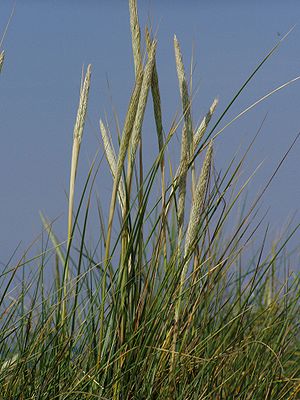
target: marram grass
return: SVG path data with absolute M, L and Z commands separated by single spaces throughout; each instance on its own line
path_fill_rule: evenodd
M 1 73 L 4 62 L 5 55 L 4 51 L 1 51 L 0 56 L 0 73 Z
M 174 66 L 177 70 L 182 112 L 169 129 L 165 125 L 162 105 L 167 94 L 161 92 L 156 50 L 159 43 L 147 27 L 144 38 L 139 23 L 136 0 L 129 0 L 130 21 L 135 79 L 118 147 L 114 129 L 100 119 L 99 132 L 112 181 L 112 190 L 108 209 L 104 211 L 98 202 L 99 228 L 93 244 L 87 239 L 94 189 L 99 184 L 98 173 L 105 165 L 96 159 L 92 164 L 82 190 L 75 185 L 81 143 L 86 119 L 91 66 L 87 71 L 81 87 L 78 111 L 74 132 L 70 179 L 69 210 L 66 237 L 60 239 L 55 233 L 55 222 L 41 215 L 44 227 L 42 249 L 34 258 L 27 260 L 25 254 L 16 266 L 8 264 L 1 272 L 0 312 L 1 318 L 0 345 L 0 399 L 182 399 L 218 400 L 229 399 L 251 399 L 290 400 L 300 398 L 299 302 L 300 290 L 299 274 L 289 270 L 290 257 L 285 246 L 299 228 L 290 226 L 286 233 L 268 249 L 269 233 L 258 213 L 256 207 L 263 192 L 258 194 L 257 199 L 235 219 L 236 211 L 250 180 L 240 181 L 241 169 L 252 144 L 240 160 L 230 160 L 222 172 L 216 170 L 214 159 L 223 118 L 249 82 L 278 46 L 274 47 L 258 66 L 219 117 L 215 117 L 218 100 L 214 100 L 197 128 L 192 119 L 192 89 L 188 82 L 178 39 L 174 40 L 175 55 Z M 151 91 L 157 153 L 151 169 L 143 165 L 143 133 L 149 128 L 142 123 Z M 167 152 L 175 134 L 181 137 L 181 155 L 177 163 Z M 289 153 L 290 148 L 279 163 L 276 172 Z M 259 240 L 252 241 L 260 229 Z M 284 88 L 295 79 L 271 92 Z M 3 51 L 0 55 L 0 66 L 3 62 Z
M 104 149 L 104 151 L 107 161 L 111 171 L 112 177 L 114 180 L 117 173 L 117 163 L 115 151 L 110 137 L 104 124 L 100 118 L 100 132 L 101 132 Z M 126 202 L 126 198 L 124 184 L 123 180 L 121 179 L 120 185 L 118 190 L 119 200 L 121 210 L 123 214 L 123 212 Z

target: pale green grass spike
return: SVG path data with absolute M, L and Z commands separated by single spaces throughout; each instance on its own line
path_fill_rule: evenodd
M 195 150 L 198 146 L 206 131 L 208 125 L 213 115 L 218 104 L 219 99 L 215 98 L 209 110 L 206 115 L 202 120 L 200 124 L 195 133 L 194 138 L 194 148 Z
M 0 56 L 0 74 L 1 72 L 3 67 L 5 56 L 5 55 L 4 51 L 1 51 Z
M 131 179 L 132 171 L 138 144 L 140 140 L 142 127 L 147 101 L 149 90 L 151 83 L 156 51 L 156 41 L 154 40 L 151 47 L 146 65 L 144 70 L 144 74 L 141 89 L 139 100 L 132 132 L 131 144 L 130 153 L 130 158 L 128 167 L 129 173 L 129 182 Z
M 132 46 L 134 62 L 135 70 L 135 75 L 137 76 L 139 71 L 142 69 L 141 43 L 140 25 L 139 24 L 137 8 L 137 1 L 135 0 L 129 0 L 130 23 L 131 32 L 132 36 Z
M 107 161 L 108 162 L 113 179 L 115 179 L 117 172 L 117 163 L 115 151 L 113 146 L 112 141 L 102 120 L 100 118 L 100 131 L 102 136 L 104 151 Z M 120 184 L 118 191 L 119 201 L 122 211 L 124 210 L 125 203 L 126 199 L 123 179 L 121 177 Z
M 195 192 L 194 199 L 191 209 L 189 222 L 187 231 L 185 244 L 184 255 L 186 257 L 195 243 L 197 236 L 202 215 L 202 209 L 205 197 L 206 191 L 212 159 L 213 145 L 212 140 L 211 140 L 208 147 L 199 178 L 197 183 Z

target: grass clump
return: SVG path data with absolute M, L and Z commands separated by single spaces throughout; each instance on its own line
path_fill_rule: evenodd
M 164 129 L 156 56 L 157 41 L 146 28 L 145 37 L 146 55 L 142 50 L 142 37 L 135 0 L 129 0 L 135 79 L 117 151 L 113 145 L 110 127 L 100 119 L 100 130 L 105 154 L 112 177 L 112 192 L 109 210 L 104 214 L 99 203 L 99 236 L 93 249 L 86 239 L 93 190 L 100 165 L 92 164 L 76 209 L 74 205 L 75 182 L 80 147 L 86 116 L 91 69 L 89 65 L 81 87 L 79 107 L 74 132 L 66 242 L 60 242 L 53 230 L 53 223 L 42 216 L 46 236 L 41 253 L 31 260 L 21 259 L 16 266 L 7 265 L 1 273 L 0 398 L 7 399 L 272 399 L 298 399 L 300 391 L 299 305 L 299 276 L 283 268 L 288 257 L 285 252 L 286 243 L 298 227 L 267 250 L 268 227 L 252 254 L 248 248 L 263 221 L 257 218 L 256 207 L 263 191 L 241 216 L 234 229 L 236 207 L 250 180 L 240 183 L 239 175 L 249 148 L 241 160 L 232 160 L 223 172 L 216 171 L 213 148 L 217 145 L 219 123 L 254 74 L 247 81 L 212 127 L 210 123 L 219 101 L 215 99 L 198 127 L 194 128 L 192 117 L 192 94 L 188 85 L 178 38 L 174 38 L 175 60 L 183 111 L 168 131 Z M 145 172 L 143 162 L 143 121 L 150 91 L 152 95 L 158 150 L 153 165 Z M 178 166 L 170 158 L 166 164 L 168 146 L 179 131 L 181 135 L 181 151 Z M 54 280 L 49 284 L 49 270 L 54 265 Z M 259 69 L 274 51 L 276 45 L 254 72 Z M 17 284 L 19 275 L 24 278 Z

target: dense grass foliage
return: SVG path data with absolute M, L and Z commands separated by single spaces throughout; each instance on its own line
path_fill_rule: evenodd
M 268 229 L 257 213 L 257 205 L 264 191 L 236 217 L 239 204 L 243 206 L 242 195 L 251 179 L 241 183 L 240 172 L 251 144 L 240 160 L 232 159 L 222 172 L 217 171 L 214 162 L 214 148 L 221 133 L 219 126 L 224 116 L 257 71 L 269 58 L 278 45 L 262 61 L 224 111 L 216 118 L 218 99 L 214 100 L 199 126 L 195 126 L 192 117 L 192 86 L 187 76 L 178 38 L 174 37 L 175 60 L 183 111 L 168 130 L 164 125 L 156 60 L 157 41 L 148 28 L 142 36 L 135 0 L 129 0 L 135 80 L 122 129 L 115 129 L 100 120 L 99 133 L 103 140 L 103 149 L 112 177 L 110 208 L 104 212 L 98 200 L 99 232 L 94 248 L 86 238 L 95 182 L 103 163 L 96 161 L 92 164 L 78 203 L 75 208 L 76 174 L 87 109 L 91 74 L 90 65 L 82 82 L 78 112 L 74 130 L 68 213 L 66 224 L 67 237 L 60 241 L 53 230 L 53 224 L 41 215 L 45 230 L 42 243 L 43 251 L 30 261 L 24 256 L 17 265 L 8 265 L 1 271 L 0 391 L 0 399 L 154 399 L 297 399 L 300 395 L 299 305 L 300 285 L 299 276 L 287 267 L 286 244 L 297 227 L 267 249 Z M 143 160 L 143 122 L 147 105 L 153 109 L 157 141 L 156 159 L 151 168 L 146 169 Z M 180 158 L 176 166 L 173 158 L 169 159 L 167 150 L 176 135 L 181 138 Z M 51 268 L 54 272 L 53 282 L 48 282 Z M 252 241 L 260 229 L 260 240 Z M 0 71 L 4 59 L 1 52 Z

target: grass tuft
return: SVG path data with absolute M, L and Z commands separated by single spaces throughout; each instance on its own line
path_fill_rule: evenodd
M 105 157 L 112 176 L 110 202 L 107 211 L 102 205 L 103 197 L 97 200 L 99 230 L 93 241 L 88 239 L 90 217 L 101 164 L 96 157 L 90 168 L 79 197 L 78 206 L 74 206 L 75 183 L 80 149 L 87 112 L 91 74 L 89 64 L 81 86 L 78 110 L 74 130 L 68 205 L 68 231 L 61 241 L 55 231 L 55 222 L 40 214 L 44 229 L 41 236 L 40 251 L 31 259 L 25 254 L 15 266 L 9 263 L 0 272 L 0 399 L 10 400 L 87 399 L 197 399 L 201 400 L 250 399 L 290 400 L 300 398 L 300 352 L 299 339 L 300 285 L 299 274 L 289 268 L 295 254 L 288 252 L 288 242 L 298 231 L 299 225 L 289 225 L 283 235 L 269 246 L 269 227 L 259 213 L 259 202 L 300 135 L 298 134 L 262 190 L 251 204 L 242 201 L 255 173 L 243 182 L 241 172 L 255 138 L 241 157 L 235 157 L 219 172 L 215 165 L 215 149 L 218 145 L 218 137 L 234 121 L 274 93 L 299 79 L 295 78 L 259 99 L 220 129 L 219 124 L 251 80 L 278 47 L 282 40 L 267 54 L 220 115 L 216 117 L 218 98 L 214 100 L 198 127 L 192 120 L 192 75 L 189 88 L 178 38 L 174 37 L 175 60 L 182 113 L 167 127 L 164 122 L 163 105 L 167 94 L 160 92 L 159 70 L 156 60 L 157 40 L 147 27 L 144 38 L 138 21 L 137 0 L 129 0 L 130 22 L 135 78 L 121 135 L 100 119 L 99 125 Z M 153 126 L 157 136 L 157 153 L 151 167 L 143 163 L 143 136 L 149 128 L 144 122 L 150 91 L 152 96 Z M 180 159 L 167 157 L 176 134 L 181 137 Z M 114 136 L 119 140 L 119 148 L 113 146 Z M 4 59 L 3 51 L 0 55 L 0 72 Z M 142 57 L 141 49 L 145 43 L 146 55 Z

